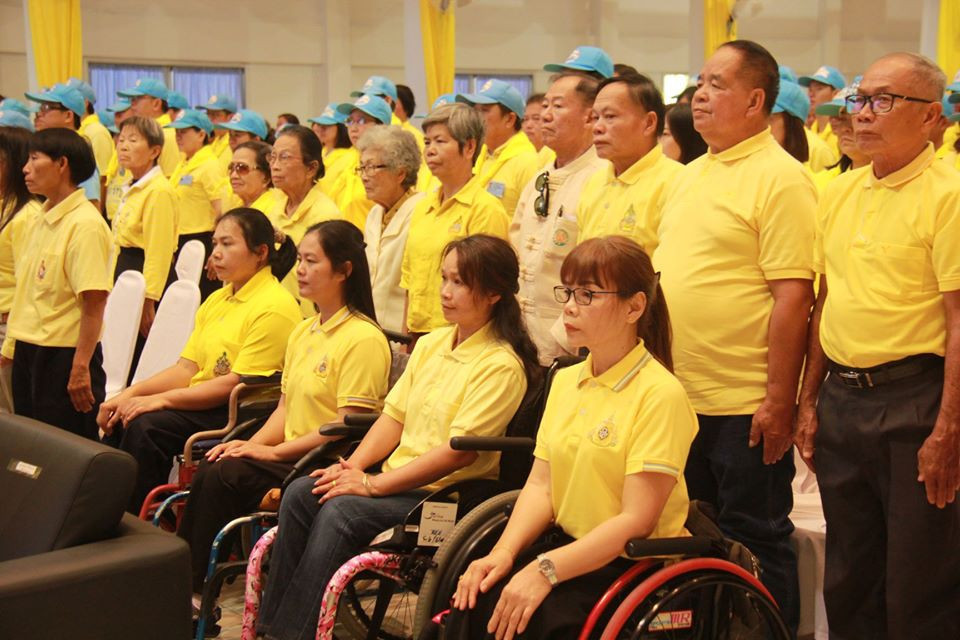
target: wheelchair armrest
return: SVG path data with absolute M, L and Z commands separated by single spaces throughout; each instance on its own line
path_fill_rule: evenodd
M 345 424 L 341 422 L 327 423 L 319 428 L 318 433 L 323 436 L 340 437 L 345 437 L 352 440 L 357 440 L 362 439 L 369 429 L 365 426 L 354 426 Z
M 456 436 L 450 439 L 450 448 L 459 451 L 499 451 L 503 452 L 510 451 L 532 451 L 536 444 L 534 439 L 525 437 L 507 437 Z
M 247 387 L 252 387 L 274 385 L 280 385 L 282 377 L 282 372 L 277 372 L 268 376 L 241 376 L 239 383 L 243 384 Z
M 380 413 L 352 413 L 344 416 L 343 423 L 349 426 L 362 426 L 369 427 L 373 425 L 380 416 Z
M 469 479 L 452 484 L 437 490 L 424 497 L 417 505 L 410 510 L 404 520 L 404 525 L 419 525 L 423 505 L 427 502 L 453 502 L 451 496 L 455 493 L 460 494 L 461 498 L 474 492 L 486 491 L 490 495 L 497 493 L 497 489 L 502 490 L 502 484 L 499 480 L 491 479 Z M 463 517 L 465 513 L 459 513 L 460 509 L 458 506 L 458 518 Z
M 637 538 L 628 541 L 625 548 L 627 556 L 631 558 L 658 556 L 671 556 L 675 555 L 688 556 L 700 556 L 707 555 L 716 550 L 717 540 L 704 536 L 689 536 L 685 537 L 650 539 Z

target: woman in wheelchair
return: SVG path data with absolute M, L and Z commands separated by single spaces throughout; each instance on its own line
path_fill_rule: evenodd
M 380 411 L 387 388 L 391 357 L 387 341 L 376 321 L 362 233 L 349 222 L 337 220 L 322 222 L 308 229 L 300 244 L 296 276 L 301 297 L 317 306 L 317 315 L 301 322 L 290 335 L 285 355 L 280 402 L 263 427 L 248 440 L 230 440 L 211 449 L 195 474 L 178 535 L 191 545 L 194 593 L 201 594 L 211 545 L 220 529 L 233 519 L 255 510 L 267 492 L 280 486 L 299 458 L 331 438 L 317 434 L 318 427 L 351 413 Z
M 252 209 L 233 209 L 219 219 L 213 237 L 212 262 L 224 286 L 209 297 L 197 311 L 194 329 L 177 363 L 146 380 L 133 385 L 101 405 L 96 421 L 108 440 L 134 456 L 138 463 L 138 477 L 128 510 L 137 514 L 150 489 L 167 481 L 174 455 L 182 451 L 188 436 L 202 429 L 219 427 L 227 422 L 228 410 L 226 404 L 232 390 L 242 376 L 268 376 L 281 369 L 287 338 L 301 319 L 296 300 L 277 282 L 291 267 L 295 259 L 295 248 L 289 238 L 276 250 L 274 229 L 264 214 Z
M 560 269 L 563 285 L 554 288 L 558 302 L 564 303 L 563 323 L 571 344 L 591 351 L 585 362 L 559 371 L 554 379 L 538 433 L 534 464 L 502 536 L 488 555 L 471 563 L 459 582 L 453 601 L 454 610 L 470 610 L 470 637 L 508 639 L 521 634 L 528 638 L 576 638 L 599 594 L 630 565 L 621 555 L 630 538 L 682 536 L 689 503 L 682 472 L 698 423 L 683 388 L 672 374 L 669 315 L 649 258 L 639 245 L 624 237 L 611 236 L 585 241 L 570 253 Z
M 536 350 L 524 329 L 516 297 L 519 268 L 515 252 L 504 240 L 483 234 L 452 241 L 443 251 L 441 296 L 444 317 L 452 324 L 420 338 L 402 375 L 386 399 L 383 413 L 348 459 L 292 483 L 284 494 L 280 509 L 278 534 L 271 557 L 269 577 L 256 631 L 277 640 L 314 638 L 322 593 L 333 573 L 379 533 L 399 523 L 428 492 L 464 479 L 496 477 L 498 454 L 454 451 L 448 445 L 451 436 L 466 435 L 500 436 L 521 403 L 530 379 L 539 374 Z M 386 457 L 381 472 L 375 475 L 365 471 Z

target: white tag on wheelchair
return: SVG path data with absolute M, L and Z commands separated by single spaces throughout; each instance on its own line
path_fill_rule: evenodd
M 453 529 L 456 523 L 457 503 L 429 502 L 423 503 L 418 536 L 418 544 L 422 546 L 431 546 L 438 547 Z

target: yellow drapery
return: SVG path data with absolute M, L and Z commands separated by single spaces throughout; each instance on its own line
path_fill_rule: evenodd
M 425 76 L 429 104 L 433 103 L 441 94 L 453 92 L 455 71 L 455 27 L 454 0 L 420 0 L 420 16 Z
M 704 55 L 705 59 L 709 58 L 719 46 L 737 38 L 737 25 L 732 16 L 732 8 L 735 0 L 704 0 Z
M 940 0 L 940 7 L 938 29 L 938 47 L 937 52 L 939 65 L 948 75 L 948 82 L 952 80 L 953 76 L 960 68 L 960 0 Z
M 41 87 L 48 87 L 58 82 L 66 82 L 70 77 L 82 78 L 82 36 L 80 0 L 28 0 L 29 21 L 37 83 Z

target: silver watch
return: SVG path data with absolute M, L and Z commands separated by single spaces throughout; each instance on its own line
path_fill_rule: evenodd
M 541 574 L 547 579 L 551 586 L 555 586 L 558 582 L 554 562 L 545 556 L 545 554 L 540 554 L 537 556 L 538 568 Z

